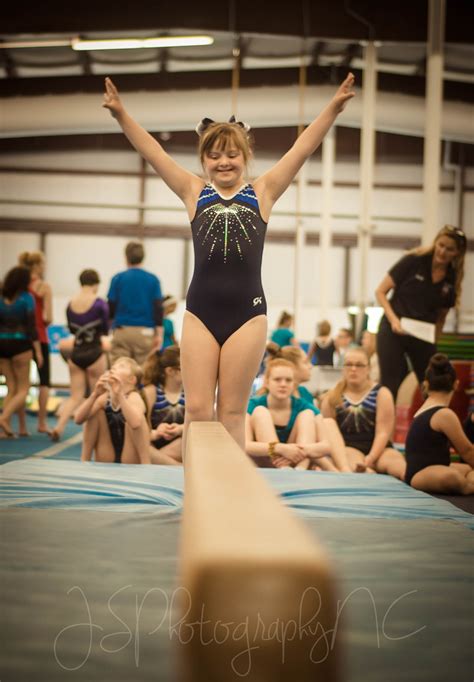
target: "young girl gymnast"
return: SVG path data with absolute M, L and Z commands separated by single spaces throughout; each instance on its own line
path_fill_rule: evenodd
M 309 380 L 311 375 L 311 363 L 307 356 L 301 348 L 292 346 L 286 346 L 279 349 L 277 345 L 270 342 L 267 346 L 267 352 L 270 359 L 282 358 L 292 363 L 294 367 L 295 387 L 294 396 L 308 403 L 312 407 L 314 407 L 314 400 L 312 395 L 308 389 L 300 384 Z M 345 473 L 351 473 L 352 469 L 347 458 L 344 442 L 336 422 L 333 418 L 327 416 L 323 418 L 316 416 L 318 436 L 322 441 L 329 441 L 331 457 L 338 471 Z
M 407 465 L 405 481 L 414 488 L 430 493 L 474 495 L 474 445 L 469 441 L 455 412 L 448 407 L 457 384 L 456 373 L 446 355 L 438 353 L 431 358 L 425 376 L 424 388 L 427 393 L 427 399 L 415 415 L 407 436 L 406 445 L 406 455 Z M 454 446 L 465 463 L 451 463 L 450 452 L 450 445 Z
M 182 436 L 184 427 L 185 405 L 185 399 L 182 384 L 179 347 L 171 345 L 161 351 L 151 353 L 144 366 L 144 390 L 151 426 L 150 438 L 151 442 L 150 452 L 152 463 L 176 465 L 182 463 Z
M 246 427 L 246 451 L 258 466 L 292 467 L 306 469 L 315 467 L 332 471 L 338 471 L 330 459 L 330 446 L 327 440 L 322 440 L 322 419 L 317 408 L 294 395 L 296 386 L 294 364 L 287 360 L 279 358 L 268 361 L 265 373 L 263 393 L 250 399 L 247 410 Z
M 131 118 L 124 108 L 115 86 L 110 79 L 106 79 L 103 105 L 115 117 L 129 141 L 184 203 L 191 223 L 195 259 L 194 273 L 187 295 L 181 342 L 181 366 L 186 398 L 185 438 L 187 425 L 194 421 L 210 421 L 215 418 L 214 405 L 216 401 L 216 417 L 244 450 L 245 444 L 245 412 L 252 385 L 263 356 L 267 333 L 266 303 L 261 281 L 261 260 L 267 224 L 273 205 L 290 184 L 305 161 L 313 154 L 336 119 L 354 93 L 352 89 L 354 78 L 350 73 L 322 112 L 305 130 L 278 163 L 251 184 L 244 179 L 252 152 L 246 126 L 232 119 L 227 123 L 217 123 L 204 118 L 196 129 L 200 136 L 199 153 L 206 180 L 179 166 L 164 150 L 156 140 Z
M 93 453 L 95 453 L 95 461 L 113 463 L 136 464 L 151 464 L 149 449 L 149 429 L 146 417 L 146 403 L 137 388 L 141 381 L 143 371 L 133 358 L 121 357 L 116 360 L 111 369 L 103 374 L 97 382 L 91 394 L 76 411 L 75 420 L 77 424 L 84 424 L 83 442 L 81 460 L 90 461 Z
M 393 448 L 390 441 L 395 421 L 395 408 L 393 399 L 389 389 L 371 380 L 369 362 L 366 352 L 361 348 L 351 348 L 344 354 L 343 376 L 340 382 L 324 396 L 322 403 L 322 413 L 325 417 L 335 419 L 345 444 L 346 456 L 354 470 L 358 472 L 368 471 L 388 474 L 403 480 L 405 473 L 405 461 L 402 455 Z

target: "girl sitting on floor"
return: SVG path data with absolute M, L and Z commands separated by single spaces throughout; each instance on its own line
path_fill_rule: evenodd
M 322 413 L 324 417 L 335 419 L 345 444 L 346 455 L 353 470 L 360 472 L 367 471 L 389 474 L 403 480 L 405 473 L 405 461 L 402 455 L 391 446 L 390 438 L 393 431 L 395 419 L 395 408 L 392 396 L 389 390 L 370 379 L 370 369 L 367 355 L 362 348 L 350 348 L 345 352 L 342 380 L 324 396 L 322 403 Z
M 137 389 L 142 377 L 142 369 L 132 358 L 122 357 L 116 360 L 111 370 L 104 373 L 97 382 L 91 394 L 76 411 L 75 420 L 77 424 L 84 424 L 83 443 L 81 461 L 90 461 L 95 451 L 95 461 L 134 464 L 150 464 L 149 443 L 149 430 L 146 418 L 146 404 Z
M 308 403 L 314 408 L 314 400 L 312 395 L 306 387 L 301 385 L 301 382 L 305 382 L 310 379 L 312 366 L 305 352 L 299 347 L 287 346 L 279 348 L 274 344 L 270 343 L 267 347 L 268 356 L 273 359 L 278 358 L 282 358 L 292 363 L 294 368 L 296 386 L 293 395 Z M 317 430 L 321 440 L 328 441 L 330 446 L 331 457 L 338 471 L 346 473 L 350 473 L 352 469 L 347 458 L 343 441 L 335 420 L 331 418 L 324 418 L 323 420 L 319 414 L 315 417 L 316 421 Z
M 292 467 L 306 469 L 315 466 L 326 470 L 337 471 L 329 458 L 330 448 L 328 442 L 320 439 L 319 425 L 321 421 L 315 420 L 315 415 L 319 415 L 318 409 L 293 395 L 295 388 L 295 373 L 293 364 L 284 358 L 269 361 L 265 373 L 263 394 L 250 399 L 247 412 L 246 427 L 246 451 L 258 466 Z
M 150 436 L 151 442 L 150 453 L 152 463 L 176 465 L 182 463 L 182 435 L 184 426 L 185 406 L 185 399 L 182 384 L 179 347 L 172 345 L 161 351 L 151 353 L 144 366 L 144 391 L 152 428 Z
M 437 353 L 431 359 L 425 374 L 425 381 L 423 385 L 427 393 L 427 398 L 415 416 L 408 433 L 406 443 L 406 453 L 407 467 L 405 481 L 414 488 L 430 493 L 474 495 L 474 446 L 467 438 L 457 415 L 448 406 L 458 383 L 455 370 L 445 354 Z M 450 463 L 450 445 L 452 445 L 466 463 Z

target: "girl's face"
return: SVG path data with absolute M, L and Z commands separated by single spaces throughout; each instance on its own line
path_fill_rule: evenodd
M 294 372 L 290 367 L 282 366 L 277 366 L 271 370 L 270 376 L 265 382 L 265 386 L 271 396 L 277 399 L 282 400 L 290 397 L 295 388 Z
M 312 364 L 303 351 L 301 351 L 300 359 L 298 362 L 297 367 L 298 383 L 305 382 L 309 380 L 311 375 Z
M 369 366 L 366 354 L 359 351 L 352 351 L 350 350 L 346 352 L 343 369 L 344 377 L 348 385 L 352 385 L 355 387 L 364 385 L 367 381 L 369 377 Z
M 245 161 L 241 150 L 234 146 L 224 149 L 218 149 L 215 147 L 206 153 L 204 160 L 204 169 L 210 181 L 218 187 L 231 189 L 242 184 L 245 167 Z
M 442 235 L 436 240 L 434 249 L 433 260 L 434 265 L 446 266 L 454 260 L 459 253 L 459 251 L 455 240 L 446 235 Z

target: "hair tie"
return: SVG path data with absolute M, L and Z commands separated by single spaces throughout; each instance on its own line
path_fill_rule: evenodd
M 195 131 L 199 136 L 203 136 L 202 135 L 211 124 L 215 123 L 215 121 L 209 118 L 205 117 L 198 123 L 195 129 Z
M 205 117 L 196 125 L 195 132 L 200 136 L 202 136 L 209 126 L 217 122 L 213 121 L 215 120 Z M 237 125 L 241 127 L 247 134 L 251 128 L 248 124 L 241 121 L 236 121 L 235 116 L 233 115 L 229 118 L 228 123 Z

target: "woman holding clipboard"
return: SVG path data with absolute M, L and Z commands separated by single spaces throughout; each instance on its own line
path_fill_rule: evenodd
M 464 273 L 464 260 L 468 241 L 463 231 L 448 224 L 440 230 L 431 246 L 410 251 L 395 264 L 384 277 L 376 290 L 376 296 L 385 313 L 381 321 L 377 338 L 377 351 L 379 360 L 382 384 L 390 389 L 395 399 L 400 385 L 408 372 L 407 355 L 421 384 L 430 359 L 436 351 L 436 341 L 442 331 L 449 308 L 459 304 Z M 393 292 L 389 300 L 388 293 Z

